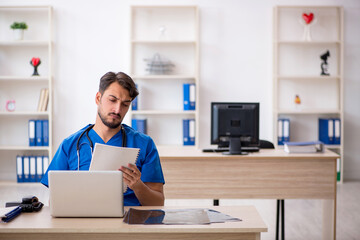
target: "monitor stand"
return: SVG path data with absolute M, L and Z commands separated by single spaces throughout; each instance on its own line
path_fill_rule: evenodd
M 243 152 L 241 149 L 241 141 L 240 137 L 230 137 L 229 146 L 229 152 L 224 152 L 221 154 L 228 155 L 246 155 L 249 153 L 247 152 Z

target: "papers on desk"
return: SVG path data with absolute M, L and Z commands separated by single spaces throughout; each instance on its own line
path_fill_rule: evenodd
M 324 145 L 322 142 L 318 141 L 313 141 L 309 142 L 284 142 L 284 151 L 290 153 L 312 153 L 323 152 L 324 150 Z
M 235 218 L 217 211 L 210 209 L 168 209 L 141 210 L 130 208 L 128 212 L 126 213 L 123 222 L 130 224 L 155 224 L 178 225 L 199 225 L 215 223 L 220 223 L 228 221 L 242 221 L 241 219 Z

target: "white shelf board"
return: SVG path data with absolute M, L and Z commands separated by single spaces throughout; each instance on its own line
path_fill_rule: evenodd
M 196 44 L 197 42 L 193 40 L 132 40 L 131 42 L 134 44 Z
M 340 41 L 283 41 L 282 40 L 275 42 L 278 44 L 288 44 L 305 45 L 316 45 L 333 44 L 339 44 L 342 42 Z
M 278 79 L 285 80 L 329 80 L 340 79 L 340 76 L 277 76 Z
M 49 45 L 49 41 L 31 40 L 20 40 L 18 41 L 0 41 L 0 46 L 34 46 L 44 46 L 44 47 Z
M 299 114 L 297 115 L 306 114 L 340 114 L 341 112 L 340 110 L 336 109 L 309 109 L 297 110 L 285 109 L 281 109 L 277 111 L 277 114 Z
M 0 116 L 46 116 L 50 114 L 47 112 L 30 111 L 29 111 L 16 111 L 12 112 L 0 112 Z
M 182 110 L 134 110 L 130 112 L 132 113 L 130 114 L 137 115 L 181 115 L 194 114 L 197 112 L 194 110 L 190 110 L 186 111 Z
M 49 146 L 0 146 L 0 150 L 17 150 L 15 151 L 20 150 L 33 150 L 35 151 L 44 150 L 48 151 L 49 150 Z
M 0 81 L 48 81 L 49 79 L 49 77 L 39 76 L 0 76 Z
M 136 79 L 147 79 L 151 80 L 162 79 L 176 79 L 174 80 L 181 79 L 193 79 L 197 78 L 195 76 L 187 75 L 135 75 L 131 78 Z

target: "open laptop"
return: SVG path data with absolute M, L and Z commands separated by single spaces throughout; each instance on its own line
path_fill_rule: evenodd
M 123 196 L 123 179 L 121 171 L 49 171 L 50 207 L 51 215 L 54 217 L 124 217 Z

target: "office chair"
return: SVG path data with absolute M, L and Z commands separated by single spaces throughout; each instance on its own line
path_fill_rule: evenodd
M 279 225 L 280 209 L 281 211 L 281 230 L 282 240 L 286 239 L 285 238 L 284 227 L 285 220 L 284 222 L 284 199 L 277 199 L 277 206 L 276 225 L 276 240 L 280 239 L 279 238 Z M 273 143 L 266 140 L 260 140 L 260 148 L 265 149 L 273 149 L 275 148 Z

